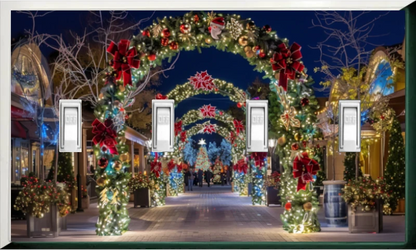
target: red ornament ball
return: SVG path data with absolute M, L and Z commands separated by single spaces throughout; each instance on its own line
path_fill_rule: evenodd
M 217 88 L 215 88 L 215 92 L 218 92 L 220 90 Z
M 148 30 L 144 30 L 142 33 L 143 37 L 144 36 L 150 37 L 150 31 Z
M 169 48 L 172 50 L 177 50 L 178 48 L 178 43 L 174 41 L 170 43 Z
M 237 107 L 240 108 L 242 107 L 242 104 L 241 103 L 237 103 Z
M 291 149 L 296 151 L 297 150 L 299 149 L 299 145 L 296 143 L 294 143 L 291 145 Z
M 190 28 L 189 24 L 181 24 L 180 27 L 180 32 L 186 34 L 190 32 Z
M 304 106 L 308 105 L 309 103 L 309 99 L 305 97 L 305 99 L 304 97 L 301 101 L 301 105 Z
M 264 58 L 266 55 L 262 49 L 259 54 L 260 59 L 261 58 Z
M 253 52 L 256 52 L 261 49 L 260 46 L 256 45 L 258 46 L 253 47 Z
M 162 38 L 161 41 L 161 45 L 163 46 L 167 46 L 169 43 L 169 39 L 167 38 Z
M 148 60 L 152 61 L 156 60 L 156 55 L 154 54 L 149 54 L 147 58 L 148 58 Z
M 234 147 L 237 147 L 237 144 L 234 144 Z
M 285 208 L 288 212 L 292 207 L 292 206 L 290 202 L 288 202 L 285 204 Z
M 170 37 L 171 34 L 169 29 L 167 28 L 166 28 L 162 30 L 161 35 L 163 38 L 167 38 Z
M 264 30 L 268 33 L 272 31 L 272 27 L 271 29 L 270 25 L 265 25 L 264 27 L 263 25 L 263 30 Z
M 104 157 L 100 158 L 98 165 L 103 169 L 107 167 L 108 163 L 108 159 Z
M 221 115 L 223 115 L 223 112 L 221 111 L 218 113 Z

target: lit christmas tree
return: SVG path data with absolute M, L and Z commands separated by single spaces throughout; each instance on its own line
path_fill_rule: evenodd
M 393 118 L 392 126 L 389 130 L 390 134 L 388 146 L 388 158 L 385 170 L 385 179 L 388 186 L 389 184 L 392 195 L 388 202 L 390 206 L 391 210 L 388 211 L 391 213 L 397 208 L 398 199 L 402 199 L 405 198 L 405 150 L 403 137 L 401 133 L 401 129 L 400 124 L 397 118 Z
M 344 168 L 345 166 L 344 172 L 344 181 L 348 181 L 353 180 L 356 178 L 356 165 L 355 161 L 356 157 L 356 153 L 352 153 L 348 152 L 345 154 L 344 163 Z M 362 177 L 362 173 L 361 168 L 360 166 L 358 169 L 358 177 Z
M 324 152 L 323 148 L 318 145 L 314 147 L 313 146 L 312 151 L 313 159 L 317 161 L 320 167 L 320 169 L 318 172 L 316 176 L 316 179 L 314 183 L 314 186 L 323 186 L 323 181 L 327 180 L 326 179 L 325 169 L 324 162 L 324 156 L 323 152 Z
M 74 173 L 72 163 L 72 158 L 71 153 L 58 153 L 58 165 L 57 182 L 65 183 L 68 189 L 69 188 L 76 188 L 76 180 L 74 176 Z M 55 168 L 54 169 L 55 161 L 55 154 L 54 157 L 52 161 L 52 167 L 51 167 L 47 177 L 47 180 L 53 181 Z
M 196 161 L 195 166 L 197 170 L 200 169 L 201 169 L 204 171 L 208 170 L 210 167 L 210 163 L 208 157 L 207 150 L 205 146 L 205 142 L 202 138 L 199 143 L 202 146 L 200 146 Z

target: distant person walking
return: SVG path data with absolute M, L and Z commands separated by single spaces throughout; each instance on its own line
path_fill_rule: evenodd
M 212 179 L 212 174 L 210 170 L 210 169 L 206 171 L 206 182 L 207 180 L 208 187 L 210 187 L 211 177 Z
M 229 167 L 227 167 L 226 174 L 226 181 L 227 185 L 231 185 L 231 168 Z
M 198 172 L 198 178 L 199 186 L 202 187 L 203 185 L 203 173 L 202 169 L 199 169 Z
M 188 179 L 188 191 L 193 191 L 193 183 L 195 178 L 195 174 L 193 169 L 192 169 L 188 171 L 189 174 Z

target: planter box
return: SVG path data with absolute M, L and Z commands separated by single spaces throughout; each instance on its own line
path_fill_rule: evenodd
M 60 232 L 67 229 L 67 222 L 66 217 L 60 217 L 59 214 L 58 208 L 56 205 L 52 205 L 49 213 L 45 214 L 43 218 L 37 218 L 33 216 L 28 216 L 27 221 L 27 235 L 29 238 L 36 237 L 55 237 L 59 236 Z
M 138 207 L 136 206 L 143 207 L 150 207 L 151 201 L 150 190 L 147 188 L 139 188 L 134 191 L 134 207 Z
M 361 211 L 362 207 L 360 206 L 357 207 L 355 212 L 352 210 L 350 205 L 348 205 L 348 225 L 350 233 L 378 233 L 382 231 L 383 227 L 383 213 L 382 209 L 383 203 L 382 201 L 377 201 L 376 204 L 375 209 L 369 212 Z
M 267 206 L 274 204 L 272 205 L 281 205 L 281 203 L 279 193 L 279 189 L 276 189 L 272 186 L 268 187 L 267 188 L 267 200 L 266 198 Z
M 133 202 L 134 200 L 134 193 L 131 193 L 129 197 L 129 202 Z
M 82 200 L 82 209 L 84 209 L 84 210 L 89 208 L 90 204 L 90 198 L 87 194 L 87 197 L 83 197 Z

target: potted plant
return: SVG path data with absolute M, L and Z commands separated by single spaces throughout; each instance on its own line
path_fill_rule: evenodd
M 145 175 L 141 172 L 140 172 L 131 178 L 128 184 L 129 188 L 133 193 L 134 197 L 134 207 L 140 206 L 141 207 L 150 207 L 151 202 L 150 201 L 150 190 L 153 186 L 154 189 L 155 182 L 148 177 L 150 176 Z
M 267 202 L 267 206 L 271 205 L 269 204 L 281 205 L 279 193 L 280 179 L 280 173 L 276 171 L 274 171 L 271 175 L 267 176 L 266 182 L 267 188 L 266 196 L 267 196 L 266 200 Z
M 65 189 L 64 185 L 61 186 L 50 181 L 46 182 L 30 176 L 29 179 L 23 183 L 24 188 L 20 192 L 15 201 L 14 209 L 23 212 L 27 217 L 27 233 L 28 237 L 39 236 L 51 236 L 55 237 L 59 235 L 61 230 L 66 230 L 66 216 L 71 210 L 69 196 Z
M 82 208 L 84 209 L 88 209 L 90 204 L 90 199 L 89 197 L 87 188 L 82 185 L 81 184 L 82 196 Z
M 382 231 L 383 225 L 383 207 L 384 201 L 390 199 L 390 194 L 385 190 L 389 190 L 383 177 L 379 178 L 374 181 L 368 176 L 366 177 L 360 177 L 356 180 L 350 180 L 342 190 L 342 197 L 348 205 L 348 225 L 350 233 L 373 232 L 378 233 Z

